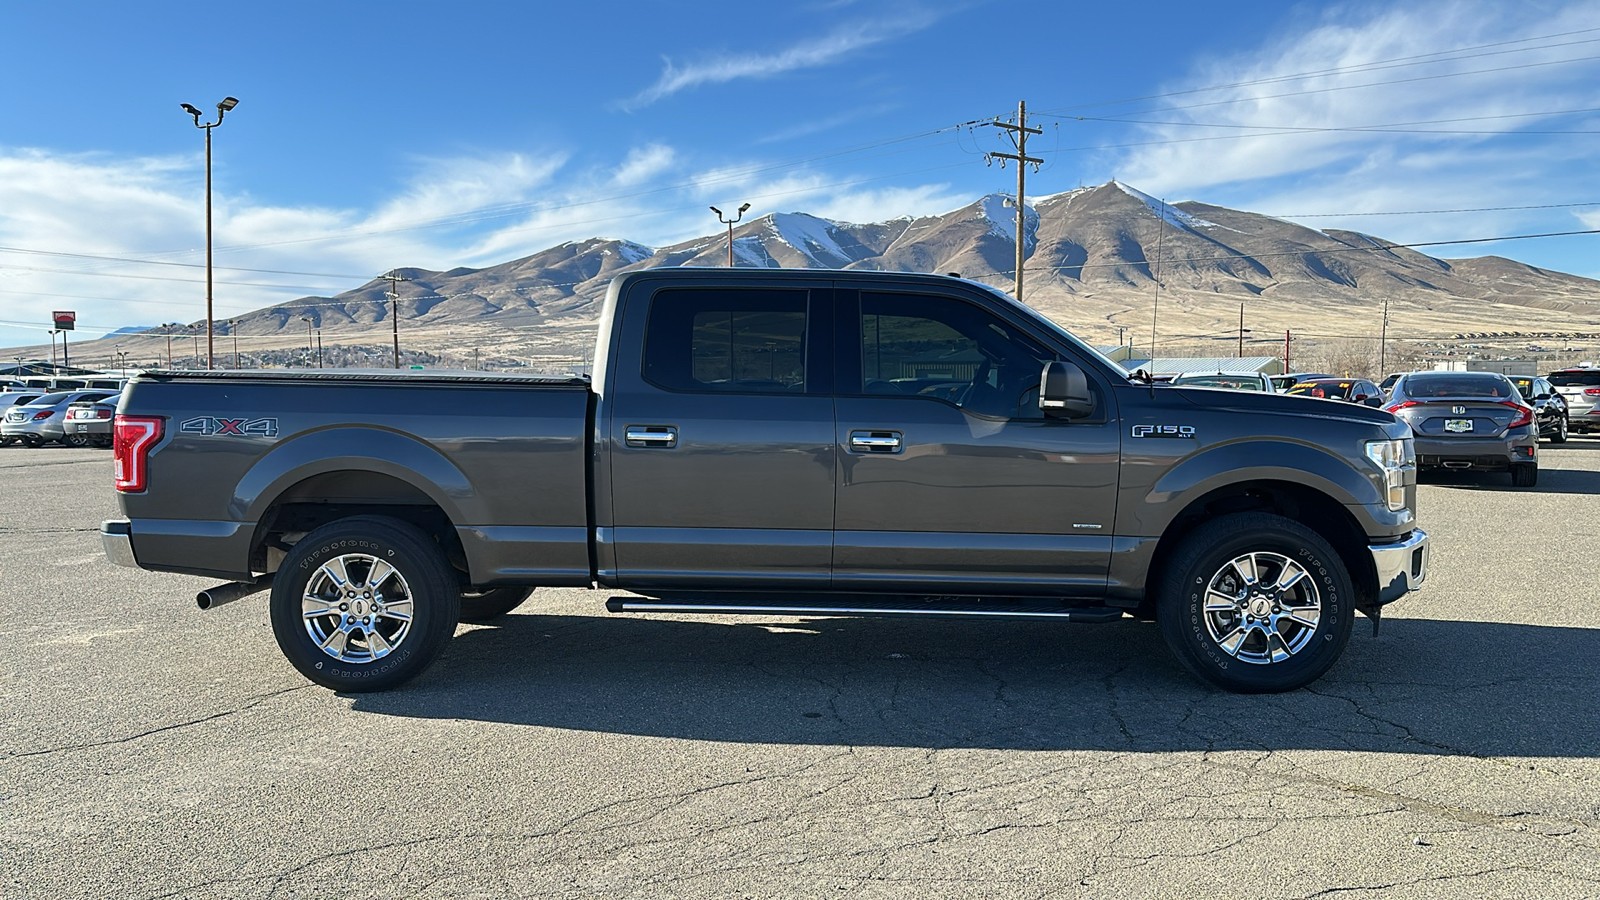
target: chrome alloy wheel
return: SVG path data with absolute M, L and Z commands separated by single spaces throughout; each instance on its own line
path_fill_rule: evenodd
M 1211 639 L 1227 653 L 1242 662 L 1261 665 L 1283 662 L 1305 648 L 1315 636 L 1321 619 L 1322 604 L 1315 580 L 1305 568 L 1286 556 L 1270 552 L 1247 553 L 1228 562 L 1214 574 L 1207 585 L 1204 603 L 1205 622 Z
M 391 565 L 368 554 L 346 554 L 326 561 L 309 579 L 302 598 L 302 615 L 307 634 L 324 653 L 336 660 L 355 664 L 375 662 L 393 652 L 410 634 L 413 615 L 412 593 L 404 577 Z

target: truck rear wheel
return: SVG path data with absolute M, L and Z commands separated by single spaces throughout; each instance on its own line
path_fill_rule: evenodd
M 1349 640 L 1354 618 L 1354 588 L 1343 561 L 1322 536 L 1293 520 L 1267 513 L 1239 513 L 1215 519 L 1186 536 L 1168 561 L 1158 586 L 1157 615 L 1164 637 L 1179 661 L 1199 678 L 1225 689 L 1242 693 L 1265 693 L 1295 690 L 1316 680 L 1335 663 Z
M 491 588 L 481 590 L 473 589 L 464 590 L 461 594 L 459 618 L 461 622 L 476 623 L 491 621 L 509 613 L 526 601 L 533 594 L 534 588 L 512 586 Z
M 320 527 L 294 545 L 273 583 L 270 605 L 273 630 L 281 650 L 298 671 L 317 684 L 339 691 L 368 692 L 395 687 L 418 675 L 432 663 L 455 632 L 460 602 L 459 586 L 439 546 L 422 531 L 404 521 L 378 516 L 355 516 Z

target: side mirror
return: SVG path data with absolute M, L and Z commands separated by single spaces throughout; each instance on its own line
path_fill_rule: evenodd
M 1049 418 L 1081 418 L 1094 412 L 1094 401 L 1089 389 L 1087 377 L 1083 370 L 1072 362 L 1052 361 L 1045 364 L 1042 372 L 1039 405 L 1044 415 Z
M 1374 395 L 1364 399 L 1362 402 L 1370 407 L 1379 408 L 1383 407 L 1385 403 L 1384 398 L 1380 395 Z
M 1551 395 L 1547 393 L 1541 393 L 1535 395 L 1532 399 L 1536 401 L 1547 401 L 1551 399 Z

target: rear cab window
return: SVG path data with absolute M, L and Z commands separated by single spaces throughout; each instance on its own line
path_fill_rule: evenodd
M 808 293 L 802 290 L 716 290 L 672 289 L 660 291 L 651 299 L 641 371 L 645 380 L 658 387 L 676 392 L 737 393 L 803 393 L 807 391 Z

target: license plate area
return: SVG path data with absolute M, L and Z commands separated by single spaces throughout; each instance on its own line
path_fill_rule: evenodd
M 1463 433 L 1473 431 L 1473 421 L 1470 419 L 1447 419 L 1444 424 L 1445 431 L 1453 433 Z

